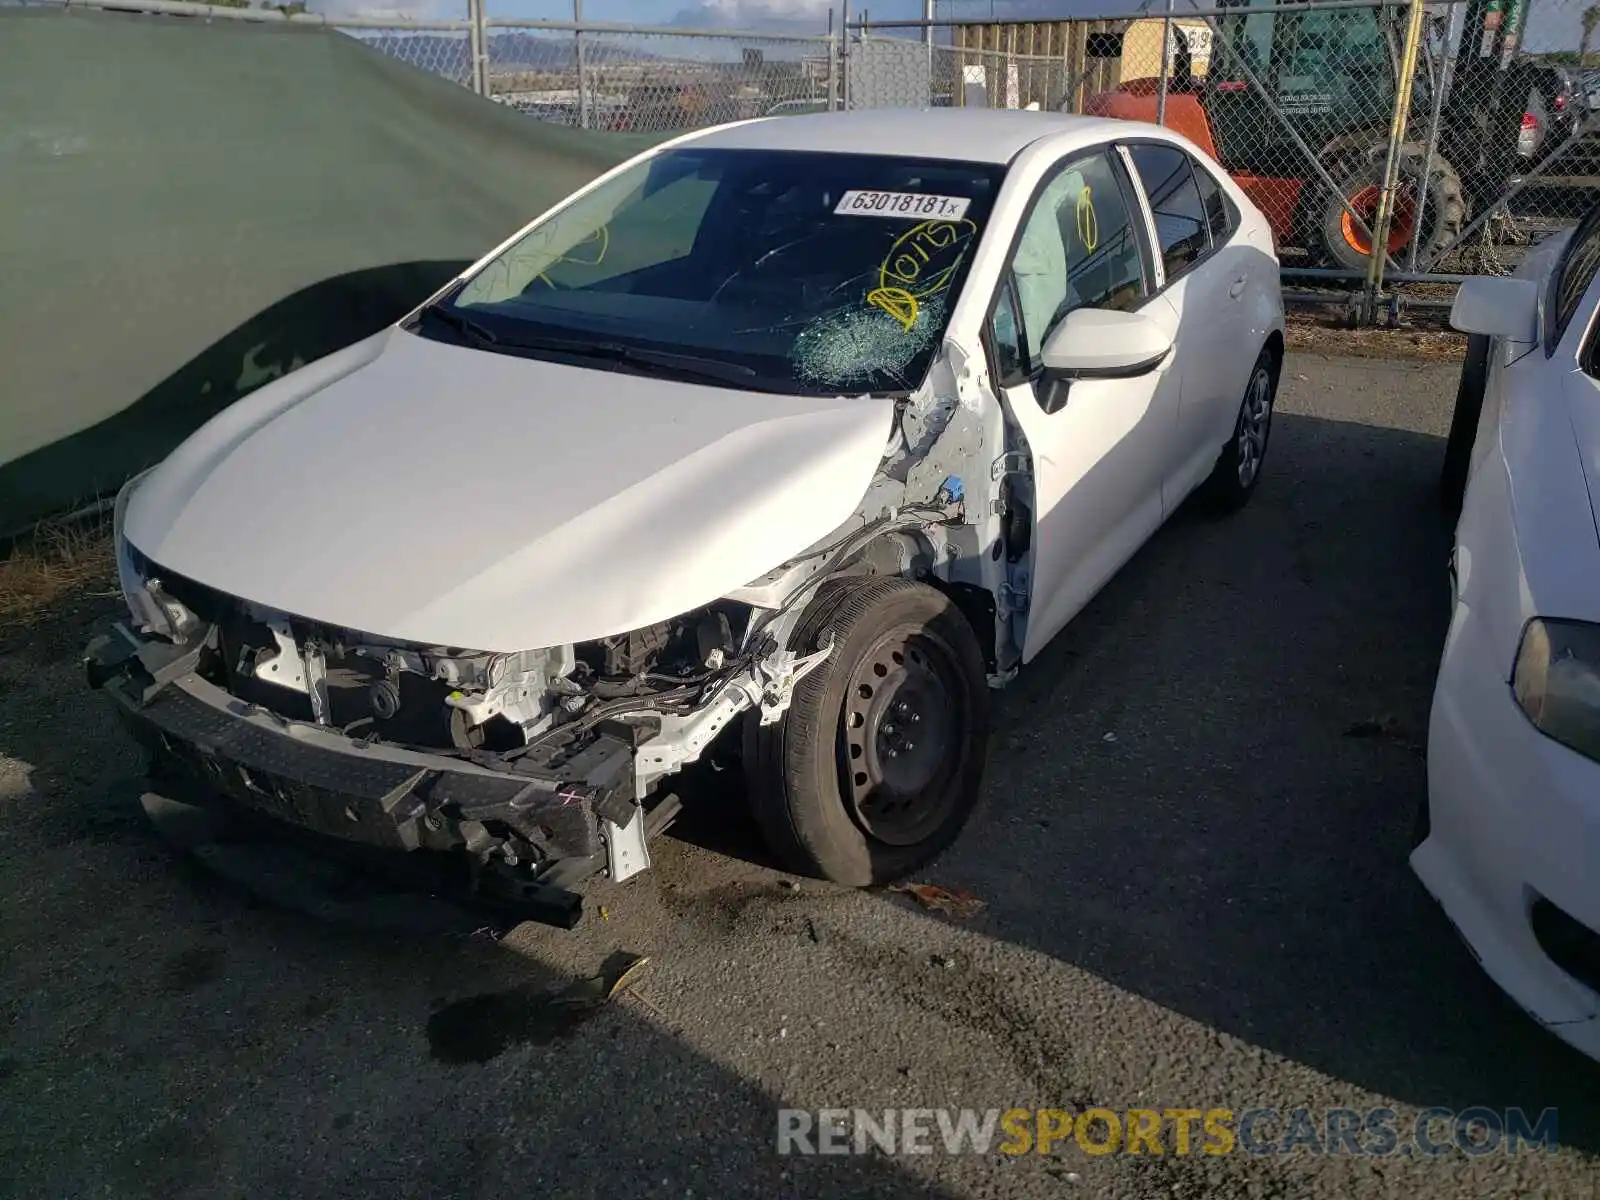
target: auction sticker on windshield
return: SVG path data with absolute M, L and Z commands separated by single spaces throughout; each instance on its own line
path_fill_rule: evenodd
M 970 198 L 926 194 L 868 190 L 848 190 L 842 196 L 834 210 L 835 214 L 872 216 L 896 218 L 923 218 L 934 217 L 947 220 L 957 220 L 963 217 L 970 203 Z

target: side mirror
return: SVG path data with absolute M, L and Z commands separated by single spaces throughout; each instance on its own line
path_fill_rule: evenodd
M 1174 340 L 1168 331 L 1143 314 L 1081 307 L 1067 315 L 1048 336 L 1040 352 L 1041 363 L 1047 375 L 1068 379 L 1103 379 L 1126 378 L 1148 373 L 1160 365 L 1172 350 Z
M 1511 277 L 1473 276 L 1459 286 L 1451 311 L 1450 325 L 1461 332 L 1494 336 L 1519 341 L 1536 340 L 1539 291 L 1539 284 L 1535 280 Z

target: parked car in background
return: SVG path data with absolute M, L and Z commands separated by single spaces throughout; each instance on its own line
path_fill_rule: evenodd
M 765 116 L 786 116 L 805 115 L 830 111 L 830 101 L 824 97 L 820 98 L 790 99 L 775 103 L 766 111 Z
M 1546 156 L 1561 147 L 1579 128 L 1586 118 L 1589 108 L 1586 91 L 1572 72 L 1562 67 L 1540 65 L 1528 68 L 1532 73 L 1532 82 L 1519 133 L 1517 151 L 1519 162 L 1524 170 L 1530 169 Z
M 749 121 L 680 137 L 618 166 L 535 221 L 394 327 L 269 384 L 212 421 L 118 498 L 116 554 L 131 619 L 91 650 L 90 670 L 149 748 L 161 795 L 244 807 L 333 839 L 466 856 L 482 883 L 575 920 L 571 883 L 601 868 L 624 880 L 649 866 L 649 840 L 677 811 L 668 780 L 711 749 L 742 760 L 754 816 L 787 868 L 854 886 L 894 879 L 920 867 L 957 837 L 977 801 L 989 727 L 989 691 L 1031 660 L 1191 494 L 1224 511 L 1245 504 L 1260 481 L 1285 343 L 1277 263 L 1266 218 L 1194 145 L 1158 127 L 1052 114 L 947 109 L 865 111 Z
M 1588 1055 L 1600 1057 L 1600 543 L 1595 514 L 1600 508 L 1600 212 L 1597 205 L 1572 233 L 1540 244 L 1512 278 L 1475 277 L 1460 286 L 1451 323 L 1472 335 L 1446 457 L 1444 499 L 1461 504 L 1451 564 L 1452 617 L 1434 694 L 1428 742 L 1428 800 L 1412 865 L 1491 977 L 1543 1025 Z

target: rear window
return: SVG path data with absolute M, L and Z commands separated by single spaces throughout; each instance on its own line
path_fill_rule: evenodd
M 1200 191 L 1202 206 L 1205 211 L 1212 244 L 1221 245 L 1227 240 L 1237 223 L 1235 210 L 1218 182 L 1202 165 L 1191 164 Z
M 1178 148 L 1166 145 L 1138 144 L 1128 148 L 1148 197 L 1154 218 L 1161 256 L 1168 280 L 1180 274 L 1207 252 L 1208 246 L 1208 220 L 1188 155 Z
M 997 165 L 872 155 L 690 147 L 646 158 L 575 200 L 535 227 L 471 278 L 449 300 L 460 315 L 494 336 L 489 349 L 539 354 L 539 341 L 596 342 L 688 358 L 747 373 L 753 390 L 834 395 L 844 392 L 896 393 L 918 386 L 940 345 L 951 306 L 960 292 L 1004 173 Z

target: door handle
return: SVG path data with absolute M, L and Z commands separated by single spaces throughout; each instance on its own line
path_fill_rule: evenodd
M 1247 277 L 1239 277 L 1231 286 L 1229 290 L 1229 295 L 1231 299 L 1236 299 L 1240 298 L 1244 291 L 1247 283 Z

